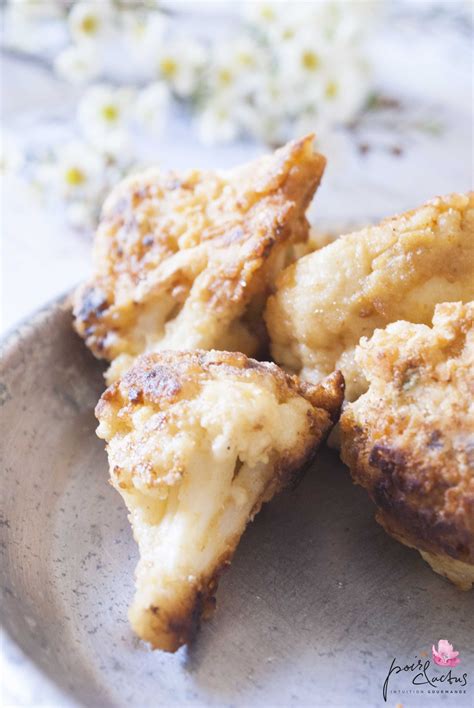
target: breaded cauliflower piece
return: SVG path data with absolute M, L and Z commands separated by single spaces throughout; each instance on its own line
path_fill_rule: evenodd
M 275 493 L 298 478 L 304 465 L 310 461 L 338 415 L 343 397 L 343 380 L 339 371 L 319 386 L 304 384 L 282 372 L 275 364 L 257 362 L 239 353 L 170 351 L 143 355 L 121 380 L 113 384 L 103 395 L 95 411 L 100 423 L 97 434 L 107 442 L 112 484 L 125 500 L 141 555 L 136 574 L 136 593 L 129 617 L 135 632 L 154 647 L 173 652 L 192 638 L 203 614 L 209 614 L 215 603 L 214 597 L 220 572 L 230 561 L 247 523 Z
M 345 375 L 347 400 L 354 400 L 367 389 L 367 383 L 354 360 L 354 350 L 362 336 L 370 336 L 374 330 L 401 319 L 416 323 L 429 324 L 436 304 L 446 301 L 468 301 L 474 298 L 474 193 L 452 195 L 435 199 L 420 208 L 385 221 L 378 225 L 341 237 L 331 244 L 303 258 L 287 268 L 278 279 L 276 293 L 268 301 L 265 317 L 271 341 L 271 351 L 276 362 L 307 380 L 316 381 L 337 368 Z
M 370 340 L 363 339 L 356 351 L 356 359 L 369 383 L 369 391 L 347 407 L 340 419 L 342 458 L 350 467 L 354 481 L 366 488 L 378 508 L 377 519 L 390 534 L 407 545 L 417 548 L 435 571 L 446 576 L 463 589 L 469 589 L 474 581 L 474 304 L 459 303 L 437 305 L 432 327 L 404 322 L 393 323 L 384 330 L 377 330 Z
M 313 151 L 313 135 L 288 144 L 273 154 L 228 172 L 192 170 L 181 174 L 151 169 L 120 184 L 106 200 L 94 247 L 94 273 L 91 281 L 77 291 L 74 304 L 75 328 L 97 357 L 113 361 L 108 380 L 112 381 L 127 369 L 138 354 L 164 349 L 216 348 L 256 355 L 267 342 L 261 314 L 266 298 L 278 272 L 287 265 L 294 245 L 307 240 L 308 228 L 305 211 L 322 177 L 326 159 Z
M 332 242 L 337 238 L 337 232 L 333 230 L 319 230 L 310 226 L 307 241 L 296 243 L 291 250 L 289 260 L 289 264 L 301 258 L 322 248 Z

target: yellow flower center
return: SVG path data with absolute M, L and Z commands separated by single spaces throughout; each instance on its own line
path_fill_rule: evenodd
M 330 99 L 335 98 L 338 93 L 339 87 L 338 89 L 338 85 L 335 81 L 331 81 L 326 85 L 325 94 L 328 99 Z
M 249 53 L 245 52 L 241 52 L 237 55 L 237 59 L 239 63 L 243 66 L 253 66 L 255 62 L 253 56 Z
M 81 25 L 81 30 L 86 34 L 95 34 L 98 28 L 97 18 L 92 15 L 86 15 L 83 19 Z
M 228 118 L 228 113 L 225 108 L 219 108 L 216 112 L 216 116 L 217 120 L 221 122 L 225 122 Z
M 73 166 L 68 169 L 65 174 L 65 180 L 68 185 L 73 186 L 78 186 L 84 183 L 86 178 L 84 173 L 78 168 Z
M 101 111 L 103 118 L 108 122 L 114 123 L 118 119 L 119 113 L 117 106 L 111 104 L 103 106 Z
M 177 63 L 173 58 L 169 57 L 164 57 L 160 62 L 160 68 L 161 72 L 164 77 L 169 79 L 176 75 L 177 69 Z
M 220 83 L 223 85 L 228 85 L 232 83 L 233 76 L 231 71 L 228 69 L 221 69 L 218 74 L 218 78 Z
M 265 5 L 261 7 L 260 11 L 260 15 L 263 20 L 272 22 L 275 18 L 275 13 L 271 5 Z
M 303 52 L 301 59 L 302 64 L 304 68 L 311 71 L 315 71 L 320 66 L 320 60 L 317 54 L 312 51 L 308 50 Z

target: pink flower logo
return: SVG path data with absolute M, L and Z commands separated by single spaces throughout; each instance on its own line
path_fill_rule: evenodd
M 453 650 L 453 646 L 446 640 L 439 640 L 437 650 L 433 644 L 432 649 L 432 655 L 435 663 L 440 666 L 455 668 L 460 662 L 459 656 L 459 652 Z

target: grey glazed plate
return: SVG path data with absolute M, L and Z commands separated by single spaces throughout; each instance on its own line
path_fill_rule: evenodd
M 132 635 L 126 616 L 133 589 L 133 570 L 138 557 L 121 500 L 109 485 L 104 445 L 95 437 L 93 408 L 103 388 L 101 368 L 71 330 L 71 316 L 65 302 L 57 302 L 40 312 L 8 338 L 3 349 L 0 372 L 2 480 L 2 611 L 5 633 L 3 642 L 5 691 L 11 705 L 88 706 L 383 706 L 382 687 L 393 658 L 402 665 L 412 662 L 441 638 L 451 640 L 463 660 L 454 673 L 468 672 L 466 693 L 428 694 L 426 685 L 415 690 L 406 673 L 391 677 L 387 706 L 473 705 L 472 627 L 473 593 L 463 593 L 430 571 L 416 553 L 394 542 L 374 523 L 372 506 L 362 490 L 352 486 L 347 471 L 332 452 L 325 451 L 297 489 L 269 503 L 246 532 L 233 563 L 219 586 L 217 613 L 205 624 L 193 646 L 174 655 L 152 652 Z M 442 672 L 430 667 L 433 676 Z

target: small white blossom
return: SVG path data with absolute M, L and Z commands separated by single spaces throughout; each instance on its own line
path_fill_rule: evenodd
M 250 22 L 272 42 L 279 44 L 292 40 L 302 33 L 312 35 L 316 43 L 323 42 L 334 44 L 342 42 L 349 42 L 361 37 L 372 24 L 380 9 L 381 3 L 377 0 L 318 0 L 311 2 L 297 2 L 290 4 L 285 2 L 267 3 L 256 2 L 251 4 L 246 14 Z
M 296 135 L 305 135 L 309 133 L 315 133 L 318 141 L 322 140 L 322 137 L 327 135 L 329 129 L 327 123 L 326 115 L 322 114 L 320 107 L 314 104 L 307 107 L 302 111 L 298 115 L 295 119 L 294 126 L 294 131 Z
M 100 62 L 96 52 L 93 48 L 87 45 L 81 45 L 66 47 L 56 58 L 54 64 L 55 69 L 59 76 L 73 83 L 78 84 L 85 83 L 97 77 L 101 68 Z
M 56 6 L 50 2 L 45 2 L 41 0 L 11 0 L 7 4 L 3 3 L 1 7 L 2 15 L 2 44 L 31 53 L 45 51 L 45 33 L 37 28 L 45 24 L 46 20 L 54 19 Z
M 67 221 L 73 228 L 83 230 L 90 230 L 95 226 L 97 217 L 97 205 L 93 202 L 86 200 L 76 200 L 67 204 L 65 212 Z
M 279 69 L 278 74 L 285 87 L 290 93 L 290 100 L 297 101 L 297 105 L 308 96 L 308 90 L 312 91 L 315 86 L 320 86 L 322 72 L 327 61 L 328 47 L 325 40 L 306 29 L 296 34 L 290 39 L 284 43 L 279 44 L 275 49 Z
M 68 24 L 71 35 L 76 42 L 89 42 L 96 41 L 108 33 L 113 16 L 113 11 L 109 4 L 108 0 L 99 0 L 94 2 L 84 1 L 74 3 L 68 17 Z
M 0 139 L 0 173 L 6 175 L 12 173 L 18 172 L 24 164 L 24 156 L 17 143 L 9 136 L 3 133 Z
M 327 121 L 333 124 L 342 124 L 351 120 L 362 107 L 369 91 L 370 83 L 370 73 L 368 67 L 362 58 L 353 52 L 340 54 L 336 59 L 335 55 L 332 61 L 328 61 L 322 73 L 321 81 L 322 93 L 318 91 L 321 96 L 320 109 L 322 114 L 327 115 Z
M 131 132 L 125 128 L 119 130 L 115 130 L 97 137 L 96 139 L 91 141 L 93 146 L 105 157 L 108 162 L 123 166 L 127 165 L 132 161 L 133 155 L 133 144 Z
M 253 105 L 243 106 L 239 112 L 239 121 L 244 132 L 250 135 L 254 138 L 262 141 L 271 146 L 280 146 L 295 134 L 290 129 L 290 125 L 285 115 L 279 114 L 275 112 L 271 112 L 259 110 L 257 106 Z
M 78 120 L 84 134 L 93 145 L 102 149 L 106 152 L 112 149 L 112 144 L 117 141 L 116 135 L 123 136 L 127 129 L 127 125 L 131 117 L 134 92 L 126 88 L 117 89 L 106 85 L 97 85 L 90 88 L 84 95 L 79 105 L 78 112 Z
M 132 162 L 119 164 L 110 156 L 104 154 L 82 141 L 76 140 L 61 146 L 53 157 L 39 165 L 35 173 L 36 186 L 46 198 L 51 198 L 57 204 L 58 198 L 62 200 L 66 219 L 72 227 L 89 230 L 94 226 L 104 198 L 113 186 L 124 177 Z
M 379 0 L 366 0 L 355 2 L 348 2 L 344 0 L 330 0 L 332 1 L 317 4 L 319 11 L 315 18 L 315 22 L 322 30 L 326 39 L 333 46 L 352 45 L 361 39 L 371 31 L 379 16 L 383 5 Z
M 28 21 L 40 19 L 38 20 L 50 19 L 60 17 L 62 9 L 62 3 L 55 0 L 8 0 L 8 6 L 11 12 L 16 14 L 17 17 Z
M 201 44 L 190 37 L 184 38 L 175 38 L 167 44 L 159 48 L 157 59 L 157 69 L 162 79 L 166 81 L 179 97 L 188 97 L 196 90 L 200 76 L 206 61 L 206 51 Z
M 169 107 L 170 99 L 170 93 L 167 86 L 164 82 L 160 81 L 151 84 L 143 90 L 139 92 L 134 107 L 134 113 L 136 120 L 150 132 L 156 135 L 162 132 L 166 119 Z
M 260 44 L 253 38 L 245 36 L 240 36 L 232 41 L 223 45 L 222 49 L 227 55 L 235 66 L 237 71 L 260 72 L 269 68 L 265 53 Z
M 200 140 L 206 145 L 211 146 L 220 143 L 228 142 L 233 140 L 238 136 L 239 128 L 233 108 L 228 102 L 222 102 L 218 100 L 209 103 L 199 114 L 196 121 L 197 132 Z
M 44 196 L 49 194 L 58 192 L 58 185 L 60 181 L 58 175 L 59 175 L 57 165 L 59 157 L 51 157 L 48 159 L 40 160 L 35 168 L 32 180 L 33 187 Z M 61 192 L 61 197 L 63 196 Z
M 53 181 L 53 185 L 64 198 L 78 199 L 87 196 L 92 196 L 100 187 L 103 181 L 104 171 L 104 163 L 100 155 L 87 144 L 79 141 L 74 141 L 61 147 L 58 152 L 57 159 L 49 173 Z
M 126 12 L 122 13 L 122 23 L 126 47 L 130 52 L 133 59 L 141 70 L 148 72 L 153 65 L 156 57 L 157 47 L 163 45 L 167 23 L 165 16 L 157 11 L 146 15 L 142 15 L 133 10 Z
M 280 76 L 269 73 L 259 76 L 259 81 L 251 101 L 239 103 L 236 107 L 240 122 L 247 133 L 272 145 L 283 143 L 290 135 L 288 109 L 288 93 Z
M 271 31 L 280 22 L 282 15 L 282 8 L 275 2 L 263 2 L 252 0 L 244 4 L 244 16 L 248 22 L 257 26 L 257 27 L 265 32 Z M 288 4 L 285 10 L 289 11 Z
M 270 58 L 267 52 L 255 41 L 247 37 L 241 37 L 234 40 L 220 44 L 215 47 L 209 62 L 209 68 L 206 74 L 206 84 L 208 91 L 212 94 L 237 94 L 241 96 L 247 95 L 255 90 L 260 76 L 268 72 L 270 67 Z
M 258 33 L 262 35 L 269 43 L 277 47 L 286 42 L 291 41 L 300 29 L 307 26 L 315 14 L 316 2 L 294 2 L 290 7 L 288 3 L 280 3 L 252 2 L 249 7 L 246 14 L 249 22 L 253 24 Z

